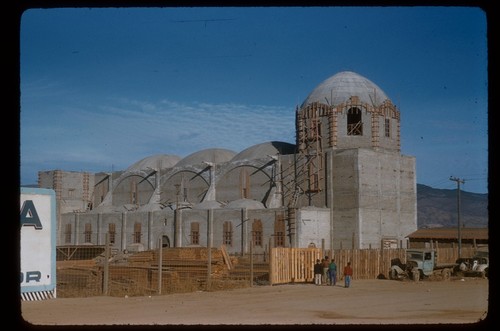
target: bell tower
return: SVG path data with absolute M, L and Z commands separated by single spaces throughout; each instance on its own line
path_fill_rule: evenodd
M 383 240 L 399 241 L 402 248 L 405 236 L 416 229 L 416 196 L 415 157 L 400 155 L 400 112 L 388 97 L 376 84 L 354 72 L 346 71 L 332 76 L 317 86 L 296 111 L 296 137 L 297 153 L 295 165 L 296 169 L 296 191 L 300 193 L 296 204 L 297 208 L 309 207 L 325 207 L 330 209 L 331 237 L 331 248 L 347 247 L 358 248 L 380 247 Z

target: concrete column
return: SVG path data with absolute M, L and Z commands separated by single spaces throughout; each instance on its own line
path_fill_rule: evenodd
M 241 255 L 245 254 L 247 250 L 247 226 L 248 220 L 247 209 L 242 207 L 241 212 Z
M 209 209 L 207 212 L 207 218 L 208 222 L 207 231 L 207 247 L 213 247 L 213 209 Z
M 127 225 L 127 216 L 126 212 L 123 212 L 122 214 L 122 218 L 121 235 L 121 251 L 124 251 L 126 248 L 127 242 L 126 237 L 127 233 L 126 229 Z
M 161 180 L 160 182 L 161 175 L 160 170 L 161 172 L 161 165 L 159 160 L 158 163 L 156 170 L 155 177 L 155 182 L 154 201 L 156 203 L 160 203 L 161 199 Z
M 98 213 L 97 222 L 97 245 L 101 245 L 101 235 L 102 217 L 102 213 Z
M 147 249 L 149 250 L 153 249 L 153 244 L 152 239 L 153 241 L 152 234 L 152 212 L 150 211 L 148 211 L 147 228 L 147 234 L 148 238 L 147 243 Z
M 212 258 L 211 253 L 211 249 L 213 245 L 213 209 L 210 209 L 206 212 L 208 212 L 207 223 L 207 255 L 207 277 L 206 290 L 210 290 L 211 286 L 211 275 L 212 271 L 211 266 L 211 262 Z
M 182 233 L 182 210 L 177 208 L 176 208 L 174 212 L 174 247 L 182 247 L 182 237 L 181 239 Z
M 75 219 L 74 236 L 74 244 L 77 245 L 79 244 L 79 237 L 78 239 L 79 231 L 79 213 L 75 213 Z
M 327 199 L 330 213 L 330 249 L 334 248 L 334 208 L 333 185 L 333 151 L 331 151 L 326 153 L 327 159 L 326 165 L 327 165 L 326 173 L 327 187 L 328 187 L 327 191 L 328 197 Z

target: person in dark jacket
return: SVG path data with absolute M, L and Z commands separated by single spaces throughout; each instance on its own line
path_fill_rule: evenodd
M 317 259 L 315 264 L 314 267 L 314 281 L 315 285 L 321 285 L 321 281 L 323 270 L 323 265 L 321 260 Z
M 337 277 L 337 266 L 333 258 L 332 258 L 330 263 L 329 265 L 329 269 L 330 285 L 334 286 L 336 285 Z

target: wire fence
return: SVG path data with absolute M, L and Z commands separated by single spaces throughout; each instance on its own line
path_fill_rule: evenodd
M 186 247 L 178 248 L 164 247 L 152 250 L 134 252 L 113 250 L 109 244 L 100 246 L 89 245 L 73 246 L 62 246 L 57 248 L 57 297 L 82 297 L 106 295 L 113 296 L 136 296 L 201 291 L 212 291 L 248 287 L 257 284 L 267 284 L 269 267 L 267 254 L 248 254 L 244 256 L 229 255 L 224 245 L 216 248 L 208 247 Z M 160 241 L 158 247 L 162 246 Z
M 373 279 L 388 275 L 391 259 L 396 256 L 404 260 L 405 249 L 398 249 L 332 250 L 289 248 L 272 249 L 261 254 L 254 254 L 251 247 L 247 255 L 229 255 L 224 245 L 220 247 L 162 247 L 162 242 L 158 243 L 157 249 L 133 252 L 127 251 L 119 251 L 112 249 L 107 237 L 107 245 L 97 245 L 61 246 L 57 247 L 57 297 L 122 296 L 139 296 L 201 291 L 214 291 L 290 282 L 313 282 L 313 265 L 316 259 L 326 255 L 334 257 L 339 266 L 351 261 L 354 272 L 353 279 Z M 457 257 L 456 248 L 439 248 L 439 262 L 454 262 Z M 474 253 L 472 249 L 463 253 L 470 255 Z M 296 270 L 289 277 L 287 270 Z

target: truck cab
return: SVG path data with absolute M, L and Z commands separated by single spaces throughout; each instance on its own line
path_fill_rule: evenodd
M 431 276 L 434 272 L 435 267 L 437 258 L 437 253 L 435 250 L 427 249 L 412 249 L 406 251 L 406 257 L 407 263 L 409 262 L 412 266 L 420 271 L 422 275 L 427 276 Z

